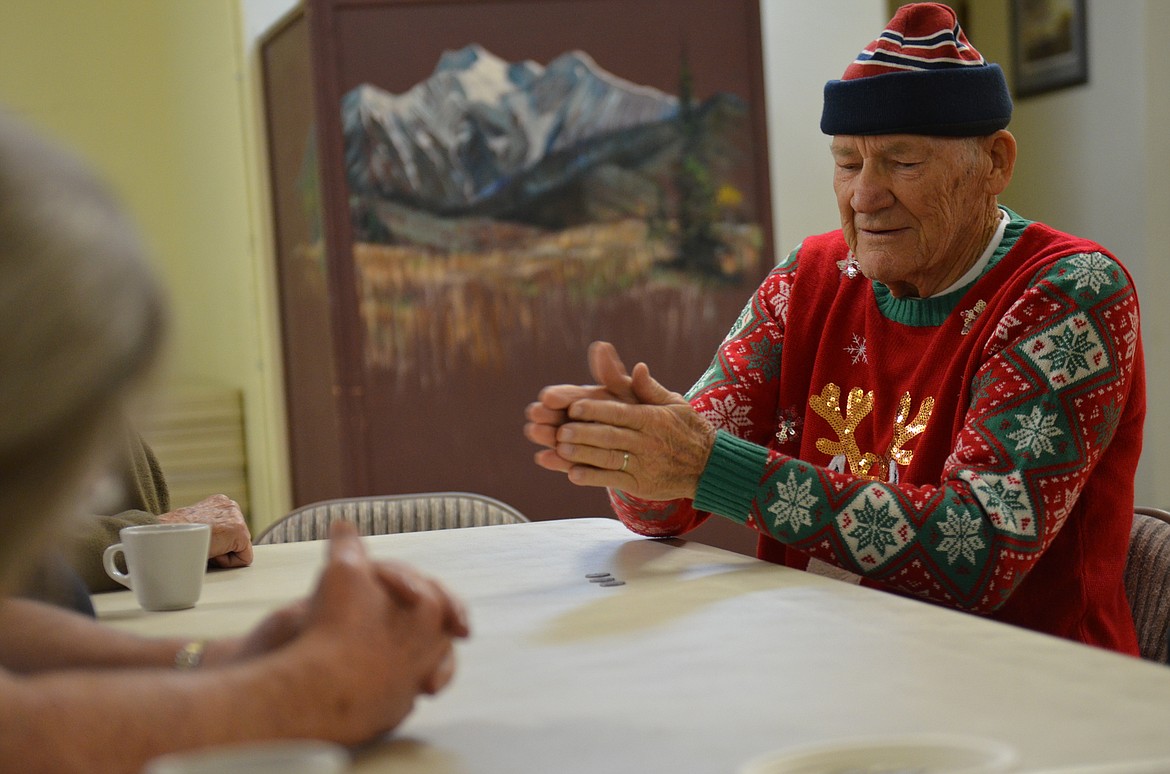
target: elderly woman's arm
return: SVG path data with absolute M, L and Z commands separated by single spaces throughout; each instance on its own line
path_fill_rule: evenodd
M 452 639 L 468 633 L 463 610 L 439 585 L 402 567 L 375 564 L 366 557 L 357 537 L 348 530 L 331 543 L 330 559 L 312 599 L 275 614 L 244 640 L 212 644 L 207 665 L 191 672 L 171 668 L 179 642 L 142 640 L 63 613 L 37 611 L 34 603 L 6 604 L 0 616 L 0 660 L 8 670 L 0 670 L 0 768 L 19 760 L 23 771 L 139 771 L 146 761 L 163 753 L 216 744 L 280 738 L 322 738 L 348 744 L 364 741 L 395 727 L 409 712 L 417 695 L 440 691 L 454 672 Z M 35 624 L 22 645 L 9 625 L 23 619 Z M 51 623 L 66 626 L 54 636 Z
M 11 672 L 24 674 L 53 669 L 145 666 L 172 667 L 177 652 L 186 642 L 181 640 L 143 638 L 103 626 L 86 616 L 40 602 L 21 599 L 0 600 L 0 665 Z

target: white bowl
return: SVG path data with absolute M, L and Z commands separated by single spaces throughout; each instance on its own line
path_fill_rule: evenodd
M 321 741 L 295 740 L 216 747 L 193 752 L 164 755 L 148 763 L 142 774 L 340 774 L 348 769 L 350 760 L 347 750 L 343 746 Z
M 911 736 L 855 738 L 787 749 L 767 754 L 751 760 L 741 768 L 739 774 L 1000 774 L 1013 771 L 1017 756 L 1012 748 L 996 741 L 974 737 L 945 735 L 915 735 Z

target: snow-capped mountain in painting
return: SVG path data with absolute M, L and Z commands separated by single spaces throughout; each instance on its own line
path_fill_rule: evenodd
M 550 208 L 549 199 L 586 184 L 594 191 L 600 186 L 607 201 L 630 197 L 630 189 L 645 188 L 643 175 L 632 181 L 628 173 L 662 161 L 663 152 L 679 142 L 679 98 L 656 89 L 632 83 L 607 72 L 582 51 L 567 52 L 544 67 L 532 61 L 509 63 L 476 45 L 443 53 L 432 75 L 402 94 L 392 94 L 366 83 L 346 93 L 341 104 L 350 192 L 360 198 L 394 202 L 442 216 L 479 216 L 556 223 L 569 217 L 565 206 Z M 740 104 L 734 96 L 721 93 L 695 109 L 700 113 Z

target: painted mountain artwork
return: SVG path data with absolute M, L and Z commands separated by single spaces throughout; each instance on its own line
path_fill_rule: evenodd
M 457 363 L 498 369 L 535 339 L 581 351 L 593 335 L 587 323 L 632 307 L 667 321 L 666 345 L 712 324 L 711 288 L 758 280 L 764 235 L 745 199 L 745 182 L 753 178 L 744 144 L 748 109 L 742 98 L 727 92 L 696 99 L 687 56 L 679 57 L 677 89 L 674 94 L 623 79 L 577 49 L 547 62 L 505 61 L 479 45 L 443 52 L 431 76 L 396 95 L 365 82 L 344 94 L 341 107 L 350 211 L 367 368 L 391 372 L 400 384 L 435 385 L 457 372 Z

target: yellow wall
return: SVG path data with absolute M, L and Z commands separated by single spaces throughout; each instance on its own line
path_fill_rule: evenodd
M 254 528 L 262 526 L 288 509 L 289 493 L 281 385 L 264 191 L 250 73 L 244 60 L 239 0 L 105 0 L 95 3 L 66 0 L 6 0 L 0 10 L 0 101 L 82 153 L 110 180 L 137 219 L 173 298 L 174 322 L 171 357 L 165 369 L 164 391 L 206 386 L 234 388 L 243 395 L 251 509 Z

